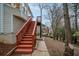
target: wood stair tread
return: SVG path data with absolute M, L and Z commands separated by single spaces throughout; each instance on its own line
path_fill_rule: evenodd
M 28 48 L 30 49 L 25 49 L 19 48 L 14 51 L 17 53 L 32 53 L 32 49 Z
M 33 34 L 24 34 L 24 36 L 31 36 Z
M 32 45 L 19 45 L 16 47 L 32 47 Z
M 32 41 L 32 39 L 30 38 L 26 38 L 22 39 L 22 41 Z
M 22 41 L 19 43 L 32 43 L 32 41 Z
M 31 36 L 22 36 L 25 37 L 33 37 Z

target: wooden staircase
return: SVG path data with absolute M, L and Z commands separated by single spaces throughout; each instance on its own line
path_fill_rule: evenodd
M 35 48 L 36 42 L 36 33 L 37 21 L 32 21 L 32 17 L 29 17 L 28 19 L 21 28 L 16 34 L 17 43 L 17 47 L 15 51 L 15 53 L 20 53 L 25 54 L 23 53 L 27 54 L 31 54 L 33 51 L 34 46 Z

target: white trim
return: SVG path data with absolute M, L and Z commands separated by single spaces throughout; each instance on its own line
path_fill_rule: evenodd
M 21 17 L 23 15 L 22 8 L 22 3 L 20 6 L 20 11 Z
M 4 12 L 4 8 L 2 3 L 1 5 L 1 31 L 0 32 L 3 33 L 3 18 L 4 14 L 3 16 Z
M 11 14 L 11 32 L 13 32 L 13 14 Z
M 11 3 L 11 5 L 7 4 L 4 4 L 12 8 L 16 8 L 17 7 L 13 4 L 15 3 Z
M 13 8 L 12 5 L 6 4 L 4 5 L 8 5 L 6 6 Z

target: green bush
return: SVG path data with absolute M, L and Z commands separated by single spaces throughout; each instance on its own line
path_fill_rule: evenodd
M 77 42 L 77 38 L 79 35 L 79 31 L 73 30 L 72 31 L 72 41 L 75 45 Z
M 59 36 L 64 36 L 65 34 L 64 28 L 62 27 L 63 28 L 58 28 L 56 32 L 56 35 Z
M 57 28 L 53 34 L 55 40 L 56 37 L 56 39 L 60 38 L 61 41 L 61 38 L 64 42 L 65 38 L 65 34 L 64 27 L 60 27 L 62 28 Z
M 74 37 L 78 37 L 79 36 L 79 32 L 77 30 L 73 35 Z

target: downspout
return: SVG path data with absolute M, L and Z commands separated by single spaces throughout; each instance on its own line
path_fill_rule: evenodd
M 11 14 L 11 32 L 13 32 L 13 14 Z

